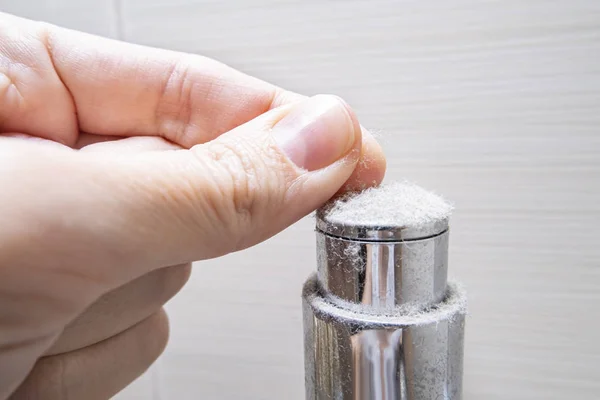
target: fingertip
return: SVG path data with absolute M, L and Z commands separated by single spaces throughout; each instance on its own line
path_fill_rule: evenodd
M 384 152 L 381 146 L 368 130 L 362 127 L 362 146 L 361 155 L 356 167 L 351 176 L 342 187 L 339 192 L 340 193 L 351 191 L 357 191 L 378 185 L 384 180 L 387 164 Z
M 271 136 L 281 151 L 297 166 L 306 171 L 315 171 L 329 166 L 342 159 L 354 162 L 357 161 L 362 142 L 360 125 L 353 110 L 339 96 L 327 95 L 317 95 L 300 102 L 276 123 L 271 130 Z

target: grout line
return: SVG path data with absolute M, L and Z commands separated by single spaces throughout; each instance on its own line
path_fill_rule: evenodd
M 123 13 L 123 5 L 122 0 L 112 0 L 112 8 L 114 16 L 114 29 L 117 39 L 121 40 L 125 40 L 124 26 Z
M 152 369 L 151 378 L 152 400 L 160 400 L 164 399 L 163 391 L 162 370 L 162 358 L 159 358 L 155 363 Z

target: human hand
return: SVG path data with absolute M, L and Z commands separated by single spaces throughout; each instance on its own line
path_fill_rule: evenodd
M 359 124 L 350 107 L 334 96 L 318 96 L 308 99 L 243 74 L 214 61 L 202 57 L 131 45 L 0 14 L 0 208 L 4 215 L 0 230 L 0 398 L 105 399 L 116 393 L 142 373 L 160 355 L 168 338 L 168 323 L 161 306 L 182 287 L 188 277 L 192 261 L 216 257 L 257 244 L 298 220 L 341 191 L 380 183 L 386 166 L 379 145 Z

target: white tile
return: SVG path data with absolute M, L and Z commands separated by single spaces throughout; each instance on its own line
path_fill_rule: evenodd
M 112 2 L 54 0 L 46 2 L 0 0 L 0 9 L 110 36 L 121 29 L 126 40 L 208 55 L 267 80 L 304 93 L 332 92 L 344 96 L 356 109 L 365 125 L 379 130 L 389 159 L 389 179 L 409 178 L 446 195 L 457 204 L 451 235 L 451 272 L 467 284 L 471 301 L 467 332 L 464 399 L 595 399 L 600 388 L 600 351 L 596 337 L 600 322 L 589 315 L 599 301 L 600 223 L 600 68 L 600 2 L 592 0 L 560 1 L 431 1 L 395 0 L 311 1 L 123 0 L 121 28 Z M 146 375 L 119 396 L 153 395 L 170 399 L 303 399 L 303 376 L 300 289 L 304 278 L 315 268 L 312 221 L 308 219 L 268 242 L 248 251 L 197 265 L 189 286 L 169 304 L 173 334 L 160 371 L 150 378 Z
M 159 359 L 154 365 L 149 368 L 146 372 L 127 387 L 115 396 L 112 397 L 112 400 L 165 400 L 162 396 L 162 388 L 160 387 L 161 379 L 161 360 Z
M 364 124 L 377 130 L 389 158 L 388 179 L 408 178 L 446 195 L 458 205 L 451 233 L 451 273 L 467 283 L 472 305 L 466 335 L 465 399 L 595 399 L 600 388 L 600 352 L 595 333 L 600 327 L 598 319 L 590 318 L 590 307 L 600 301 L 600 248 L 596 242 L 600 234 L 600 68 L 600 3 L 596 1 L 432 1 L 291 1 L 125 0 L 123 34 L 131 41 L 212 56 L 256 76 L 305 94 L 330 92 L 342 95 L 355 107 Z M 171 303 L 173 338 L 165 356 L 165 386 L 170 398 L 273 399 L 303 399 L 300 288 L 304 277 L 316 267 L 310 219 L 263 245 L 242 253 L 198 265 L 188 289 Z
M 119 33 L 118 10 L 121 0 L 46 0 L 42 1 L 36 0 L 0 0 L 0 11 L 35 20 L 40 20 L 76 30 L 108 37 L 117 38 Z

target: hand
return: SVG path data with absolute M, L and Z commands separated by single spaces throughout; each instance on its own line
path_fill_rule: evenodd
M 127 44 L 0 14 L 0 238 L 0 398 L 105 399 L 116 393 L 142 373 L 161 354 L 168 338 L 168 323 L 161 306 L 182 287 L 189 275 L 191 261 L 213 258 L 257 244 L 289 226 L 339 192 L 380 183 L 386 166 L 380 147 L 359 124 L 351 108 L 336 96 L 303 97 L 243 74 L 207 58 Z

